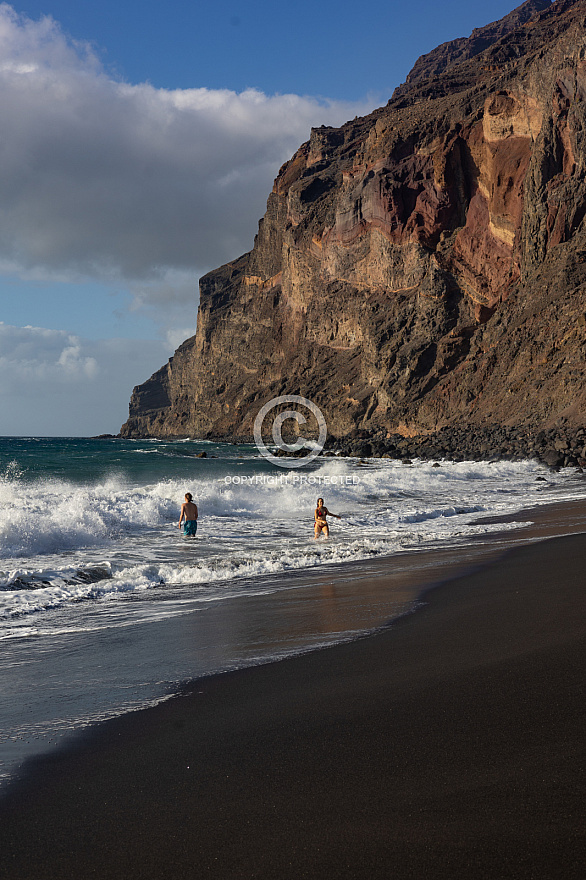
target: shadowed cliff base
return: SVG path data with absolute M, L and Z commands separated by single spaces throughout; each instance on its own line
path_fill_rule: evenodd
M 569 442 L 586 424 L 586 390 L 583 379 L 586 350 L 586 177 L 584 170 L 586 119 L 586 0 L 530 0 L 501 20 L 424 55 L 386 106 L 337 128 L 317 128 L 278 174 L 251 252 L 202 278 L 197 331 L 151 379 L 135 388 L 122 436 L 251 437 L 254 419 L 262 405 L 276 396 L 294 394 L 310 399 L 323 411 L 330 434 L 339 440 L 364 431 L 370 438 L 432 436 L 449 427 L 487 434 L 501 427 L 520 435 L 555 431 L 551 444 Z

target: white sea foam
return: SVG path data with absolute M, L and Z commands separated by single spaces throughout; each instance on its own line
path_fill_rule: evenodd
M 115 479 L 93 486 L 78 486 L 65 481 L 47 480 L 31 483 L 6 479 L 0 482 L 0 558 L 34 556 L 90 547 L 110 546 L 117 538 L 140 528 L 156 526 L 170 520 L 176 513 L 177 487 L 166 492 L 164 484 L 140 489 L 132 488 Z
M 440 467 L 418 461 L 411 467 L 392 461 L 370 461 L 365 467 L 354 461 L 330 458 L 302 476 L 285 470 L 260 471 L 254 460 L 234 460 L 210 464 L 209 473 L 194 480 L 192 488 L 202 514 L 196 540 L 183 539 L 177 530 L 178 506 L 185 490 L 186 479 L 167 479 L 140 485 L 115 475 L 96 483 L 78 484 L 55 478 L 25 481 L 16 466 L 7 471 L 0 481 L 0 617 L 7 619 L 88 599 L 109 598 L 166 585 L 197 586 L 205 599 L 221 598 L 222 583 L 303 568 L 377 556 L 485 534 L 504 527 L 481 522 L 481 516 L 509 513 L 548 501 L 582 497 L 584 487 L 567 474 L 555 475 L 533 462 L 499 463 L 445 463 Z M 313 510 L 318 496 L 324 496 L 329 509 L 343 517 L 333 521 L 331 541 L 313 541 Z M 154 450 L 167 451 L 163 445 L 152 444 Z

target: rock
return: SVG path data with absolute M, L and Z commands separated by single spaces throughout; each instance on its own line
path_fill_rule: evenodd
M 487 47 L 512 31 L 527 24 L 537 13 L 549 7 L 551 0 L 528 0 L 504 18 L 481 28 L 475 28 L 469 38 L 461 38 L 441 45 L 429 53 L 419 58 L 406 79 L 406 83 L 395 90 L 393 100 L 399 100 L 403 95 L 407 98 L 414 85 L 421 84 L 429 89 L 430 81 L 438 77 L 442 72 L 458 63 L 480 55 Z
M 584 316 L 586 312 L 586 178 L 583 167 L 586 144 L 586 0 L 529 0 L 508 16 L 460 40 L 445 44 L 420 60 L 386 106 L 337 128 L 319 127 L 279 171 L 251 252 L 202 277 L 196 336 L 184 341 L 167 364 L 134 390 L 122 436 L 251 437 L 255 418 L 263 404 L 290 393 L 310 399 L 323 412 L 330 434 L 371 445 L 371 453 L 387 453 L 389 434 L 398 459 L 431 450 L 456 459 L 548 454 L 556 440 L 569 460 L 578 456 L 569 441 L 581 433 L 584 458 L 586 410 Z M 521 432 L 530 430 L 538 447 L 534 453 Z
M 563 465 L 564 460 L 562 455 L 554 449 L 548 449 L 542 456 L 542 461 L 550 467 L 554 469 L 559 468 Z

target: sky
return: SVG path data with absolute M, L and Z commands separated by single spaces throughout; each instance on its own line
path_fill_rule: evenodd
M 312 126 L 340 124 L 386 103 L 421 54 L 507 14 L 517 5 L 513 0 L 488 0 L 479 7 L 468 0 L 409 0 L 373 0 L 366 6 L 346 6 L 337 0 L 282 2 L 217 0 L 25 0 L 0 6 L 0 436 L 85 436 L 117 432 L 127 416 L 132 387 L 148 379 L 196 329 L 199 276 L 250 250 L 279 166 L 308 138 Z

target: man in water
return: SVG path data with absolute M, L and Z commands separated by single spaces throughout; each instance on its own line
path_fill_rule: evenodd
M 314 517 L 315 521 L 314 529 L 315 539 L 318 539 L 323 531 L 326 538 L 329 537 L 329 527 L 326 518 L 329 515 L 339 519 L 341 519 L 341 517 L 330 512 L 324 505 L 323 498 L 318 498 Z
M 185 501 L 182 505 L 178 527 L 181 528 L 182 521 L 185 519 L 184 530 L 184 535 L 189 536 L 195 536 L 197 531 L 198 509 L 197 505 L 192 500 L 192 494 L 188 492 L 185 495 Z

